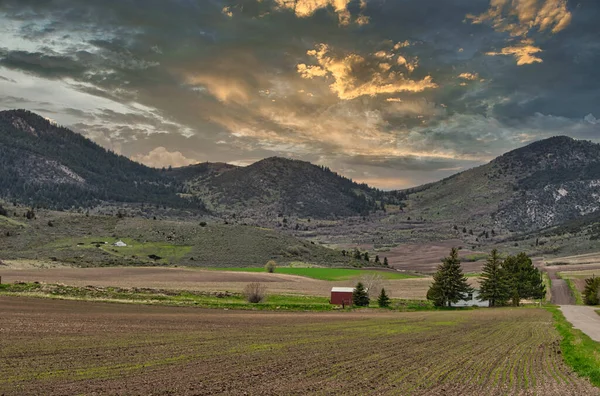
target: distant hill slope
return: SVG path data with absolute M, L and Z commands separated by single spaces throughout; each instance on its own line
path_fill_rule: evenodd
M 536 142 L 505 154 L 483 166 L 463 172 L 441 181 L 415 189 L 409 194 L 410 208 L 431 219 L 449 219 L 470 224 L 483 224 L 509 231 L 521 232 L 550 227 L 598 211 L 600 207 L 600 145 L 585 141 L 579 141 L 568 137 L 560 136 Z
M 63 209 L 94 206 L 102 202 L 141 202 L 179 207 L 191 207 L 202 210 L 202 202 L 192 202 L 180 198 L 175 193 L 182 187 L 156 169 L 150 168 L 108 151 L 84 137 L 65 128 L 54 125 L 42 117 L 24 110 L 0 112 L 0 192 L 4 198 L 32 205 L 40 205 Z
M 262 160 L 246 167 L 237 167 L 221 164 L 203 164 L 172 170 L 170 174 L 185 182 L 190 194 L 201 197 L 209 208 L 217 212 L 239 213 L 248 216 L 257 216 L 268 213 L 288 215 L 293 214 L 305 217 L 326 218 L 332 216 L 348 216 L 365 214 L 376 209 L 378 200 L 384 194 L 363 184 L 358 184 L 325 168 L 302 161 L 274 157 Z
M 365 260 L 356 260 L 335 250 L 279 232 L 259 227 L 236 225 L 225 225 L 220 221 L 201 223 L 194 221 L 153 220 L 140 217 L 97 216 L 66 212 L 38 210 L 34 219 L 25 219 L 23 215 L 27 208 L 11 206 L 8 218 L 0 214 L 0 259 L 20 259 L 63 262 L 78 266 L 92 267 L 99 266 L 120 266 L 175 265 L 209 267 L 263 267 L 268 260 L 275 260 L 281 265 L 293 262 L 300 262 L 323 266 L 346 266 L 359 267 L 365 265 Z M 127 246 L 119 248 L 111 245 L 118 240 L 124 241 Z

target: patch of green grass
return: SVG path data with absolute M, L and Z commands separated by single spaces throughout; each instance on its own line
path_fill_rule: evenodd
M 2 224 L 15 227 L 20 227 L 24 228 L 28 226 L 27 224 L 21 221 L 16 220 L 10 217 L 8 217 L 0 216 L 0 224 Z
M 600 386 L 600 343 L 596 342 L 579 330 L 575 329 L 566 319 L 557 306 L 546 306 L 545 308 L 552 313 L 556 329 L 562 337 L 560 345 L 564 361 L 579 375 L 589 378 L 591 383 L 596 386 Z
M 276 273 L 303 276 L 315 279 L 330 281 L 338 281 L 356 279 L 363 275 L 369 275 L 376 274 L 380 275 L 385 279 L 391 280 L 417 278 L 417 276 L 403 273 L 387 271 L 367 270 L 337 268 L 295 267 L 279 267 L 274 271 Z M 263 267 L 255 268 L 215 268 L 212 270 L 238 271 L 241 272 L 266 272 Z
M 98 249 L 113 256 L 122 257 L 136 257 L 147 260 L 151 254 L 162 258 L 158 261 L 171 263 L 180 261 L 191 252 L 192 246 L 175 245 L 163 242 L 141 242 L 131 238 L 119 238 L 100 236 L 92 237 L 88 236 L 80 238 L 64 238 L 46 245 L 47 248 L 62 249 L 78 249 L 82 250 L 93 249 Z M 128 245 L 124 247 L 115 247 L 112 244 L 120 240 Z M 100 244 L 99 248 L 94 242 L 105 242 L 108 244 Z
M 584 305 L 582 296 L 578 289 L 577 288 L 573 280 L 568 278 L 564 278 L 564 279 L 568 286 L 571 292 L 575 299 L 576 305 Z
M 547 272 L 542 272 L 542 276 L 544 284 L 546 288 L 546 301 L 551 301 L 552 296 L 551 293 L 552 285 L 552 281 Z

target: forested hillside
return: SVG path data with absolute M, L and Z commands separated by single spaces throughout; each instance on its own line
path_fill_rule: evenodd
M 217 212 L 242 213 L 247 216 L 259 216 L 266 213 L 287 215 L 294 214 L 305 217 L 328 218 L 332 216 L 347 216 L 364 215 L 381 208 L 381 202 L 385 194 L 364 184 L 358 184 L 347 178 L 341 176 L 327 168 L 315 165 L 308 162 L 272 157 L 260 161 L 246 167 L 236 167 L 214 164 L 199 165 L 174 170 L 170 173 L 184 180 L 190 194 L 202 197 L 210 208 Z
M 94 206 L 104 202 L 142 202 L 151 204 L 202 209 L 201 200 L 183 200 L 175 194 L 182 189 L 182 184 L 156 170 L 137 163 L 109 151 L 80 135 L 62 127 L 57 126 L 42 117 L 27 111 L 18 110 L 0 112 L 0 192 L 5 199 L 17 201 L 25 204 L 63 209 Z

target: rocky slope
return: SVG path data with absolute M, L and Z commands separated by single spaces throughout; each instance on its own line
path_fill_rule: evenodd
M 415 189 L 410 195 L 411 208 L 426 217 L 437 219 L 449 219 L 468 224 L 483 224 L 502 231 L 525 232 L 554 226 L 600 210 L 600 145 L 585 141 L 579 141 L 562 136 L 539 141 L 505 154 L 486 165 L 464 172 L 439 182 Z

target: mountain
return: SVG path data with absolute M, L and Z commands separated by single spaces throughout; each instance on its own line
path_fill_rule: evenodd
M 303 217 L 328 218 L 332 216 L 349 216 L 366 214 L 377 208 L 377 201 L 383 193 L 364 184 L 359 184 L 339 175 L 324 167 L 317 166 L 307 162 L 276 157 L 272 157 L 257 162 L 246 167 L 238 167 L 222 164 L 202 164 L 173 170 L 167 173 L 185 183 L 188 193 L 194 196 L 202 197 L 209 209 L 219 213 L 241 214 L 242 216 L 257 217 L 279 215 L 286 216 L 292 214 Z
M 460 173 L 444 180 L 408 191 L 410 208 L 426 218 L 454 221 L 459 224 L 488 226 L 497 230 L 512 232 L 525 232 L 554 226 L 600 210 L 600 145 L 586 141 L 580 141 L 564 136 L 559 136 L 536 142 L 505 154 L 483 166 Z
M 134 162 L 125 157 L 108 151 L 79 134 L 54 124 L 36 114 L 24 110 L 0 111 L 0 190 L 3 198 L 21 202 L 25 204 L 64 209 L 95 206 L 103 202 L 134 203 L 141 202 L 172 207 L 204 210 L 201 201 L 181 199 L 176 193 L 183 187 L 173 179 L 166 176 L 159 171 Z
M 150 168 L 108 151 L 79 134 L 54 124 L 40 116 L 25 110 L 0 111 L 0 197 L 25 204 L 58 209 L 84 208 L 106 204 L 141 203 L 194 210 L 201 213 L 205 211 L 205 203 L 213 214 L 236 214 L 261 218 L 274 214 L 324 218 L 365 214 L 377 208 L 377 199 L 382 199 L 382 193 L 363 184 L 358 184 L 327 169 L 306 162 L 271 157 L 244 168 L 222 163 L 204 163 L 166 171 Z

